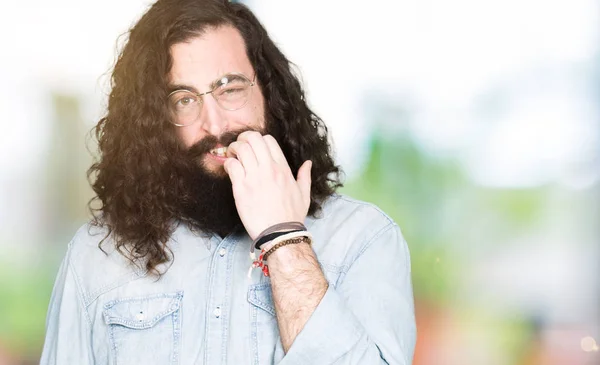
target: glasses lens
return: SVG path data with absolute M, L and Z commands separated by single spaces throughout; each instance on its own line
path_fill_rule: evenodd
M 201 106 L 201 99 L 193 93 L 186 91 L 179 91 L 172 93 L 169 97 L 169 106 L 172 116 L 173 124 L 185 126 L 194 123 L 199 114 Z
M 234 75 L 228 75 L 222 78 L 213 92 L 214 96 L 221 106 L 223 108 L 227 110 L 237 110 L 245 106 L 249 98 L 252 89 L 251 88 L 252 84 L 251 81 L 241 75 Z

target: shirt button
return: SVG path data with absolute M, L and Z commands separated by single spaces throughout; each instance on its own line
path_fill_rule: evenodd
M 228 251 L 224 248 L 223 248 L 219 250 L 219 254 L 222 258 L 226 253 Z
M 216 307 L 216 308 L 213 312 L 214 316 L 217 318 L 219 318 L 221 314 L 221 310 L 220 307 Z
M 145 316 L 143 312 L 140 312 L 136 314 L 136 319 L 140 321 L 143 321 L 145 318 Z

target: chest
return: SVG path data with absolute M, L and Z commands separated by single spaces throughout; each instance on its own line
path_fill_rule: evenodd
M 212 239 L 208 244 L 184 242 L 174 251 L 174 260 L 161 278 L 145 277 L 116 285 L 98 298 L 89 309 L 93 330 L 93 347 L 97 364 L 158 364 L 254 364 L 271 364 L 279 362 L 284 355 L 280 340 L 270 281 L 259 269 L 249 271 L 252 261 L 249 254 L 250 241 L 243 238 L 221 240 Z M 342 270 L 341 266 L 331 265 L 331 259 L 321 263 L 324 273 L 331 285 L 335 284 Z

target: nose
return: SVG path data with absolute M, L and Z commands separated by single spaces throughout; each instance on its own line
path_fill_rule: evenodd
M 226 118 L 226 114 L 222 108 L 218 104 L 212 94 L 203 95 L 203 105 L 199 116 L 203 129 L 209 134 L 216 136 L 220 135 L 226 131 L 228 127 L 228 122 Z

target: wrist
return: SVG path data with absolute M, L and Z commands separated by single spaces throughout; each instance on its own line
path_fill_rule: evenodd
M 294 230 L 296 231 L 284 232 L 277 232 L 270 235 L 277 237 L 272 240 L 262 245 L 260 255 L 257 260 L 254 251 L 254 245 L 252 248 L 250 255 L 253 261 L 252 265 L 249 271 L 249 277 L 253 268 L 257 268 L 260 267 L 265 276 L 269 276 L 268 259 L 273 253 L 283 247 L 290 245 L 296 246 L 304 242 L 307 243 L 311 252 L 310 245 L 312 242 L 312 235 L 307 230 Z M 259 238 L 258 243 L 263 242 Z

